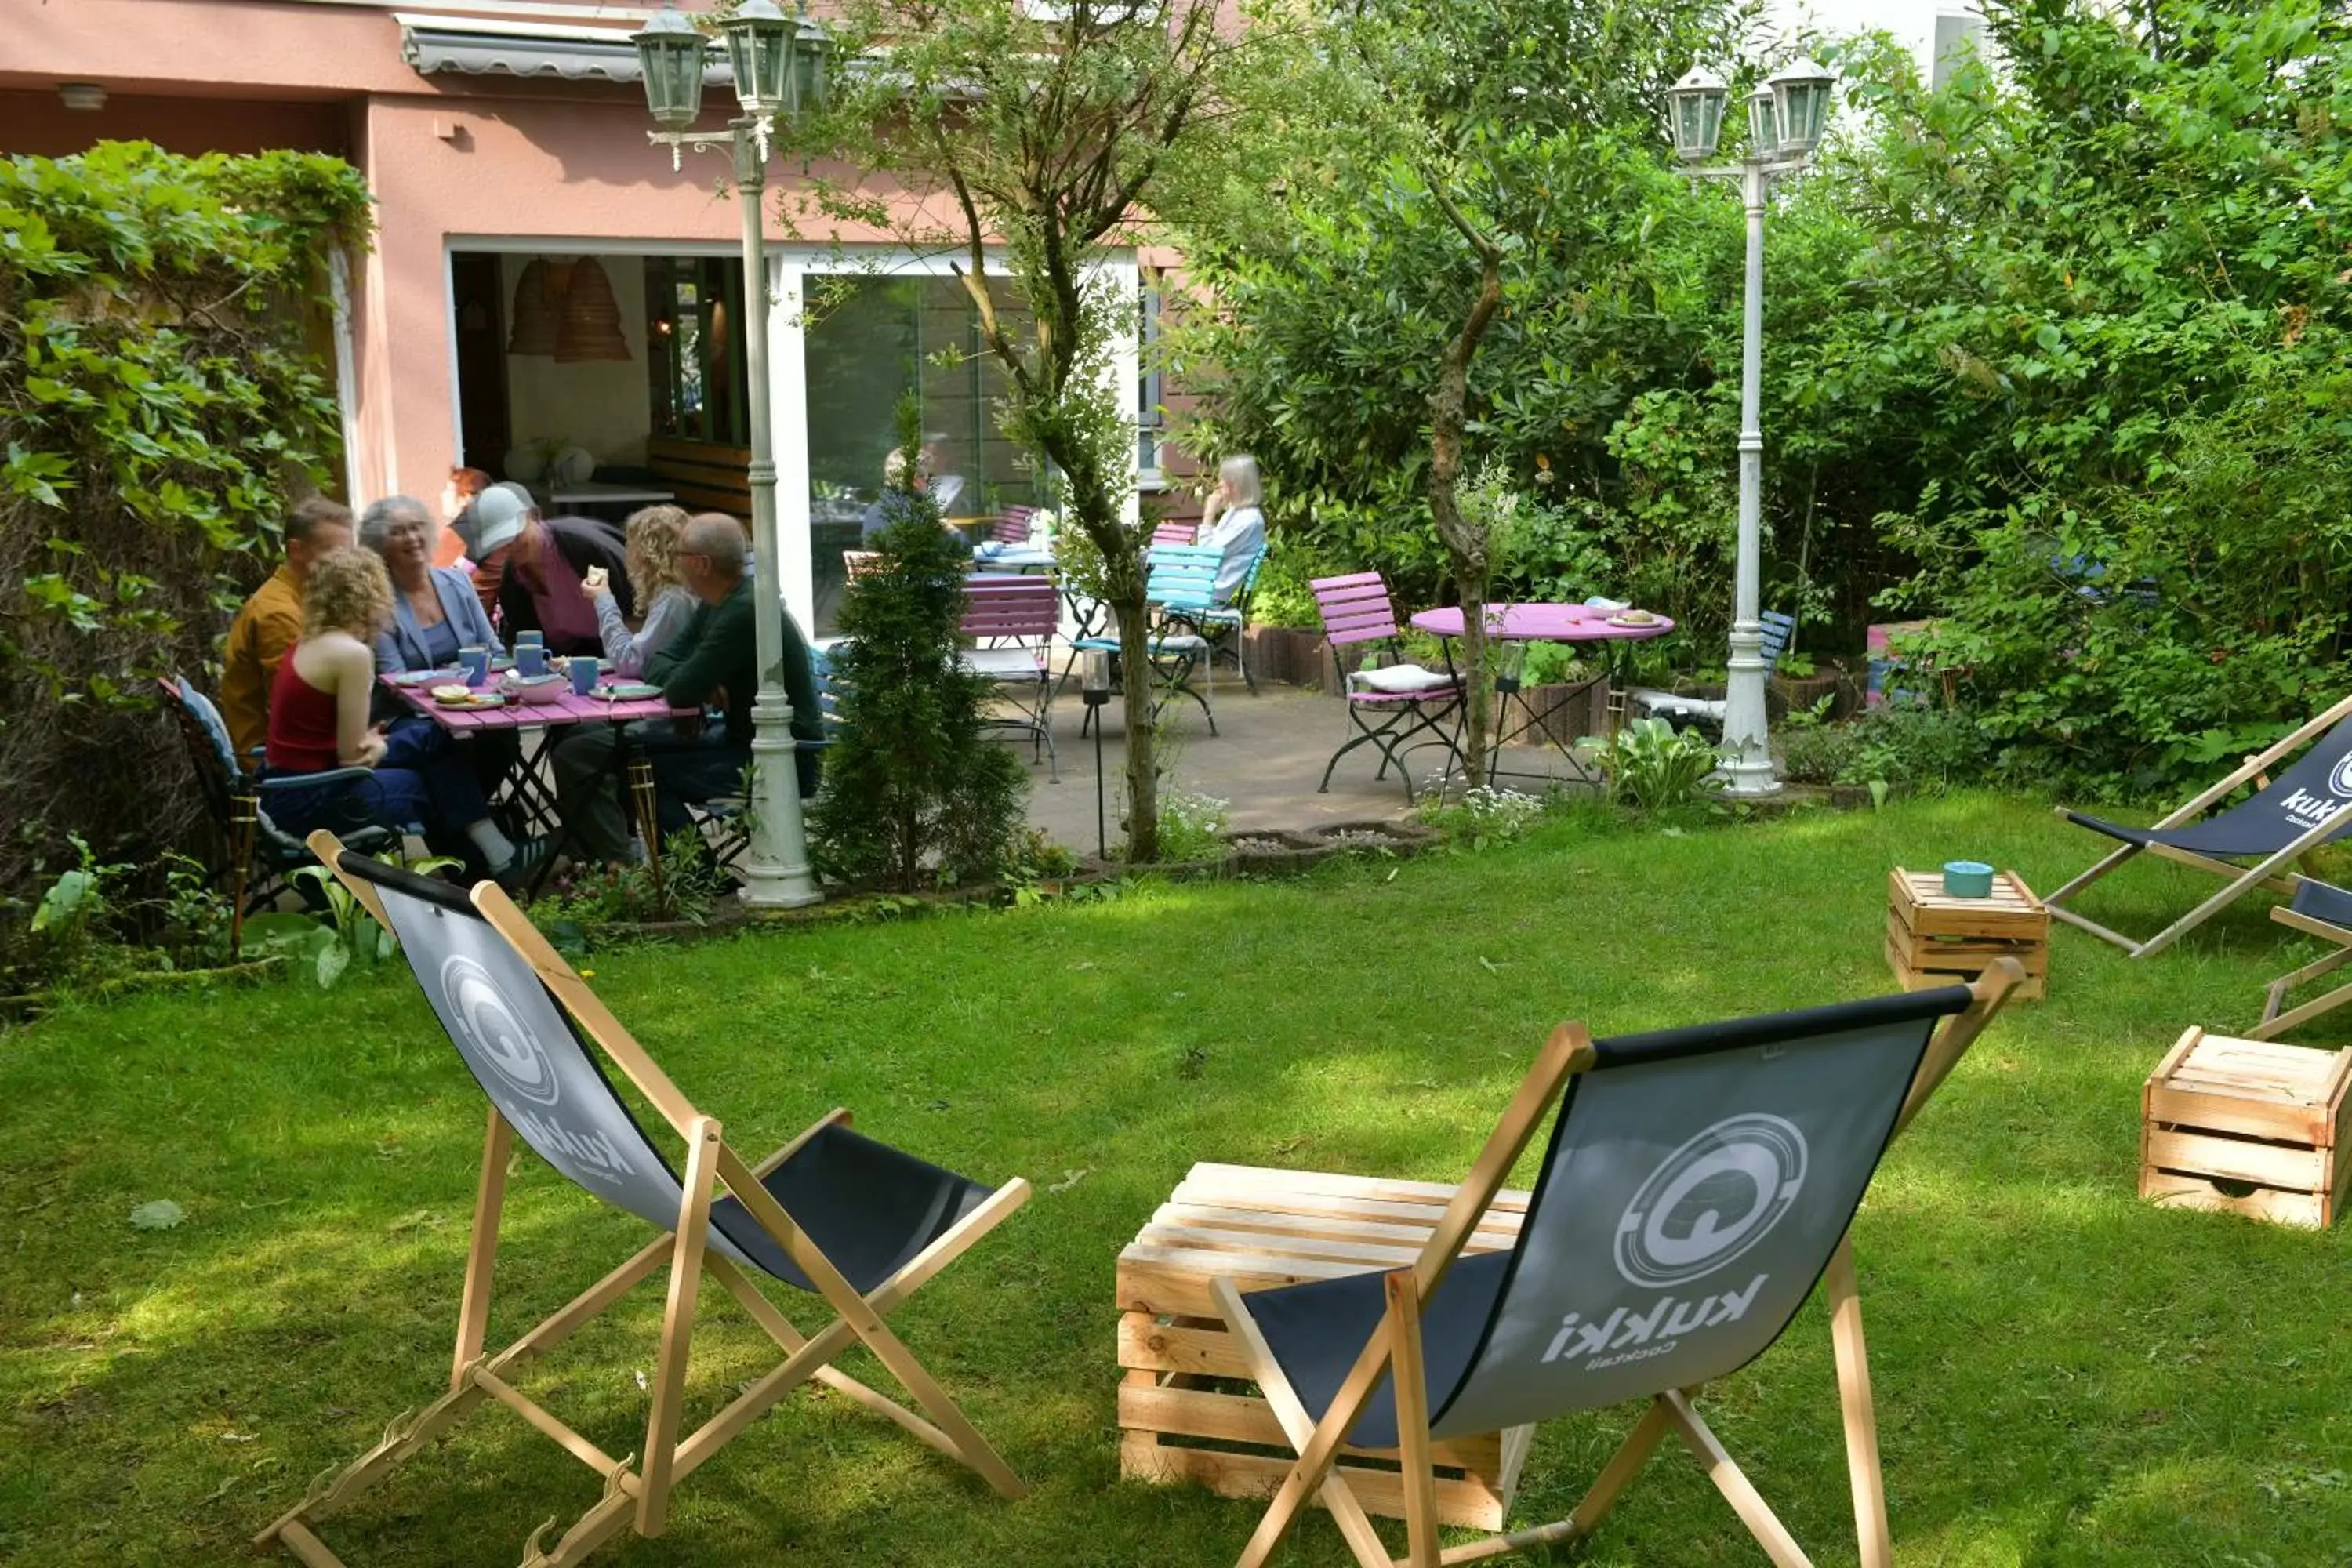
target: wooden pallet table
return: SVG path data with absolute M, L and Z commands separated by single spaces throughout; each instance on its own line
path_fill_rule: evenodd
M 1412 1261 L 1455 1190 L 1452 1185 L 1198 1163 L 1118 1258 L 1116 1273 L 1122 1474 L 1154 1482 L 1191 1480 L 1230 1497 L 1264 1497 L 1279 1487 L 1294 1455 L 1208 1293 L 1212 1279 L 1232 1278 L 1243 1291 L 1406 1265 Z M 1443 1521 L 1491 1531 L 1502 1530 L 1533 1430 L 1530 1426 L 1438 1444 L 1437 1508 Z M 1403 1494 L 1392 1451 L 1348 1448 L 1339 1461 L 1356 1496 L 1371 1513 L 1402 1518 Z M 1468 1251 L 1507 1250 L 1516 1239 L 1529 1194 L 1507 1189 L 1477 1225 Z
M 2045 994 L 2048 956 L 2049 915 L 2044 906 L 2013 870 L 1997 871 L 1989 898 L 1958 898 L 1944 892 L 1940 871 L 1920 872 L 1896 868 L 1890 872 L 1885 954 L 1896 979 L 1908 991 L 1970 982 L 2001 956 L 2018 959 L 2027 980 L 2011 994 L 2017 999 L 2038 1000 Z
M 2352 1158 L 2347 1158 L 2345 1103 L 2352 1080 L 2352 1047 L 2335 1052 L 2210 1035 L 2192 1026 L 2180 1038 L 2145 1084 L 2140 1196 L 2191 1208 L 2233 1212 L 2285 1224 L 2323 1228 L 2332 1225 L 2352 1186 Z

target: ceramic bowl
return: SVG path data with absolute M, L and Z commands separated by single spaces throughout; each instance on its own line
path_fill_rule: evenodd
M 1947 895 L 1958 898 L 1981 899 L 1990 897 L 1994 872 L 1992 866 L 1981 862 L 1957 860 L 1946 863 L 1942 869 L 1943 887 Z

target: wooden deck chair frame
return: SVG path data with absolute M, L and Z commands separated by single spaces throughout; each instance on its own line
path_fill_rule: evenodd
M 1362 1568 L 1441 1568 L 1580 1540 L 1592 1533 L 1667 1433 L 1675 1434 L 1777 1568 L 1811 1568 L 1810 1561 L 1694 1406 L 1698 1388 L 1670 1390 L 1654 1399 L 1568 1519 L 1487 1537 L 1462 1546 L 1440 1548 L 1429 1408 L 1422 1351 L 1421 1314 L 1571 1077 L 1591 1068 L 1598 1058 L 1586 1026 L 1572 1021 L 1556 1028 L 1415 1261 L 1387 1275 L 1385 1330 L 1371 1336 L 1319 1424 L 1310 1417 L 1229 1279 L 1213 1281 L 1211 1290 L 1230 1330 L 1239 1336 L 1274 1415 L 1298 1456 L 1239 1559 L 1239 1568 L 1264 1565 L 1312 1496 L 1325 1504 Z M 1822 1280 L 1829 1312 L 1862 1568 L 1892 1568 L 1893 1554 L 1850 1233 L 1837 1243 Z M 1405 1506 L 1406 1552 L 1393 1558 L 1335 1462 L 1341 1446 L 1392 1363 Z M 2025 973 L 2014 959 L 2000 959 L 1971 985 L 1972 1003 L 1947 1021 L 1931 1041 L 1895 1121 L 1895 1137 L 1914 1119 Z
M 579 1563 L 626 1526 L 649 1538 L 664 1532 L 672 1489 L 796 1386 L 818 1381 L 974 1470 L 1002 1497 L 1020 1498 L 1025 1488 L 884 1320 L 891 1311 L 1020 1206 L 1031 1194 L 1025 1179 L 1009 1181 L 869 1293 L 859 1295 L 761 1181 L 827 1126 L 850 1121 L 846 1110 L 835 1110 L 755 1166 L 732 1149 L 718 1121 L 700 1114 L 495 882 L 472 889 L 474 907 L 526 960 L 590 1044 L 621 1072 L 687 1145 L 678 1223 L 499 1352 L 485 1352 L 492 1279 L 513 1130 L 494 1107 L 488 1113 L 448 1390 L 414 1416 L 394 1419 L 381 1441 L 341 1470 L 320 1476 L 303 1500 L 255 1537 L 256 1548 L 282 1547 L 312 1568 L 341 1568 L 313 1529 L 488 1400 L 509 1407 L 603 1479 L 603 1496 L 550 1545 L 554 1518 L 533 1531 L 524 1548 L 522 1568 L 551 1568 Z M 642 1454 L 615 1458 L 513 1385 L 514 1373 L 579 1331 L 643 1281 L 667 1272 L 667 1292 Z M 678 1429 L 702 1276 L 707 1270 L 779 1346 L 785 1359 L 690 1434 Z M 838 1314 L 824 1329 L 803 1334 L 753 1283 L 747 1271 L 709 1245 L 710 1207 L 722 1192 L 733 1194 Z M 830 1364 L 854 1344 L 864 1344 L 921 1407 L 920 1415 Z M 320 858 L 381 922 L 385 915 L 373 885 L 341 870 L 341 845 L 322 830 L 308 840 Z
M 2269 915 L 2275 921 L 2334 944 L 2336 951 L 2279 977 L 2267 987 L 2264 1011 L 2259 1023 L 2247 1032 L 2247 1038 L 2271 1040 L 2352 1000 L 2352 984 L 2343 985 L 2283 1012 L 2287 995 L 2300 986 L 2335 973 L 2352 960 L 2352 930 L 2289 907 L 2273 907 Z
M 2051 915 L 2119 947 L 2134 959 L 2153 956 L 2260 885 L 2290 897 L 2304 878 L 2290 868 L 2342 826 L 2330 820 L 2316 825 L 2251 867 L 2174 846 L 2123 844 L 2042 900 Z M 2065 902 L 2144 851 L 2226 879 L 2228 885 L 2146 942 L 2137 942 L 2077 912 Z M 2151 826 L 2158 830 L 2184 826 L 2248 783 L 2263 788 L 2271 769 L 2352 714 L 2352 698 L 2347 696 L 2263 751 L 2245 759 L 2240 767 Z

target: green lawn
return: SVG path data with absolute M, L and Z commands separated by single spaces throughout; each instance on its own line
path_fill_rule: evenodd
M 1039 1195 L 896 1321 L 1034 1490 L 1015 1504 L 832 1394 L 789 1400 L 683 1488 L 666 1539 L 612 1548 L 613 1563 L 1224 1564 L 1240 1550 L 1256 1506 L 1118 1481 L 1113 1410 L 1113 1258 L 1191 1163 L 1201 1158 L 1456 1179 L 1550 1024 L 1573 1016 L 1607 1034 L 1880 993 L 1885 868 L 1974 855 L 2053 887 L 2099 848 L 2037 806 L 1969 798 L 1672 836 L 1555 826 L 1498 852 L 1334 870 L 1299 883 L 1179 887 L 1096 904 L 600 954 L 594 984 L 688 1093 L 745 1148 L 762 1151 L 838 1102 L 867 1131 L 986 1180 L 1026 1173 Z M 252 1532 L 444 1383 L 482 1119 L 481 1100 L 399 966 L 328 995 L 280 985 L 68 1013 L 0 1040 L 0 1560 L 52 1565 L 236 1562 Z M 2246 1025 L 2266 978 L 2311 953 L 2248 908 L 2143 965 L 2069 930 L 2056 936 L 2050 1002 L 2012 1008 L 1890 1157 L 1856 1230 L 1898 1555 L 1905 1564 L 2336 1565 L 2352 1563 L 2347 1238 L 2140 1205 L 2134 1194 L 2140 1081 L 2185 1024 Z M 511 1564 L 533 1526 L 594 1500 L 587 1472 L 504 1412 L 479 1415 L 328 1531 L 353 1564 Z M 1854 1561 L 1825 1327 L 1816 1301 L 1772 1353 L 1707 1396 L 1716 1427 L 1821 1563 Z M 525 1158 L 510 1195 L 493 1338 L 551 1310 L 646 1237 Z M 1665 1566 L 1762 1562 L 1694 1467 L 1664 1452 L 1578 1562 Z M 614 1454 L 635 1449 L 659 1291 L 648 1288 L 541 1366 L 530 1385 Z M 1613 1411 L 1543 1430 L 1514 1521 L 1558 1518 L 1630 1419 Z M 707 1290 L 695 1417 L 773 1359 L 719 1293 Z M 2094 909 L 2126 930 L 2149 931 L 2210 881 L 2158 867 L 2127 873 Z M 1328 1521 L 1310 1516 L 1281 1561 L 1349 1562 Z M 178 1230 L 132 1229 L 131 1208 L 163 1197 L 187 1209 Z

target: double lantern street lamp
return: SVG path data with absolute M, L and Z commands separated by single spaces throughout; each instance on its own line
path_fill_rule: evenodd
M 1801 59 L 1776 74 L 1747 99 L 1749 137 L 1747 155 L 1737 163 L 1712 165 L 1729 94 L 1725 81 L 1696 67 L 1665 93 L 1673 147 L 1692 178 L 1739 181 L 1747 218 L 1736 588 L 1724 729 L 1726 794 L 1738 797 L 1768 796 L 1780 791 L 1769 748 L 1766 706 L 1767 666 L 1761 655 L 1759 534 L 1762 441 L 1759 418 L 1765 216 L 1771 179 L 1801 171 L 1822 141 L 1834 82 L 1828 72 L 1810 59 Z
M 824 29 L 803 14 L 788 17 L 772 0 L 743 0 L 732 14 L 717 19 L 741 113 L 722 132 L 697 132 L 710 40 L 689 18 L 667 5 L 634 36 L 650 113 L 659 127 L 648 138 L 672 151 L 674 170 L 681 166 L 683 149 L 731 152 L 742 219 L 746 311 L 746 377 L 751 448 L 749 468 L 759 685 L 752 710 L 751 772 L 747 804 L 752 816 L 743 901 L 753 907 L 796 907 L 821 899 L 806 852 L 783 664 L 784 648 L 772 433 L 767 366 L 769 296 L 763 228 L 765 171 L 773 123 L 824 106 L 829 42 Z

